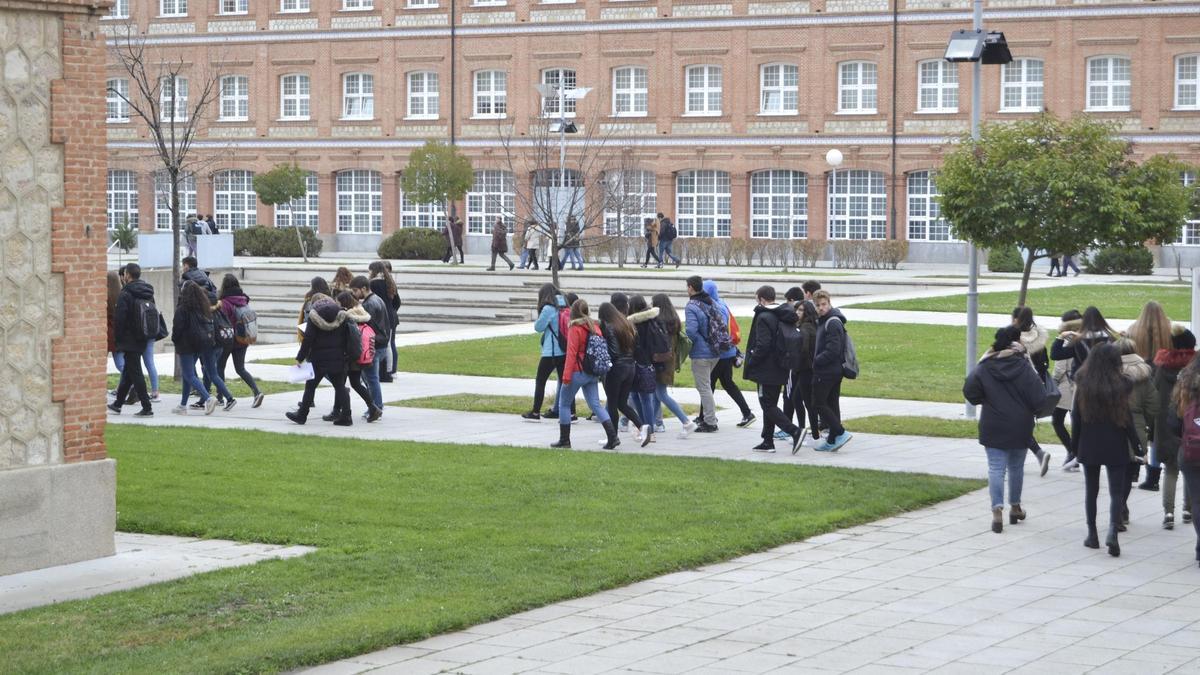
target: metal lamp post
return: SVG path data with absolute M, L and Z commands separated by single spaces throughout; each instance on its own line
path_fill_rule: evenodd
M 843 163 L 843 153 L 839 150 L 835 148 L 828 151 L 825 156 L 826 163 L 832 168 L 830 175 L 830 190 L 831 195 L 827 201 L 827 208 L 830 212 L 827 215 L 827 223 L 831 222 L 833 202 L 836 197 L 836 174 L 837 168 Z
M 572 122 L 568 121 L 565 111 L 565 100 L 580 101 L 590 92 L 591 88 L 566 88 L 559 85 L 546 83 L 536 85 L 537 90 L 546 99 L 557 98 L 559 118 L 551 127 L 552 132 L 556 127 L 559 134 L 559 188 L 563 187 L 565 179 L 565 161 L 566 155 L 565 136 L 569 133 L 577 133 L 577 126 Z M 558 224 L 556 223 L 556 228 L 555 236 L 558 237 Z

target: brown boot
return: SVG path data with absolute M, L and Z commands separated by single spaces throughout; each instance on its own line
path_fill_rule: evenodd
M 994 533 L 1001 533 L 1003 529 L 1003 507 L 995 507 L 992 511 L 992 521 L 991 528 Z
M 1010 506 L 1009 522 L 1014 525 L 1018 523 L 1018 521 L 1023 521 L 1026 517 L 1026 513 L 1022 508 L 1020 504 L 1014 504 Z

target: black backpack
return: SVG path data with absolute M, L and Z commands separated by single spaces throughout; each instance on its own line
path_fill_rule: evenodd
M 160 330 L 160 316 L 155 304 L 152 299 L 134 299 L 134 335 L 140 340 L 157 340 Z
M 650 320 L 639 325 L 639 330 L 646 330 L 648 337 L 647 343 L 650 348 L 650 352 L 653 357 L 669 354 L 672 350 L 672 345 L 665 330 L 659 321 L 655 320 Z
M 218 310 L 213 313 L 214 334 L 216 343 L 222 347 L 231 349 L 237 346 L 236 332 L 235 328 L 223 311 Z
M 777 365 L 782 369 L 791 372 L 798 370 L 802 364 L 803 356 L 803 336 L 798 326 L 794 324 L 779 322 L 773 340 L 773 350 Z

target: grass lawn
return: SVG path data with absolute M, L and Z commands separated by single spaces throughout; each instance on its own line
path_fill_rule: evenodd
M 1107 318 L 1136 319 L 1146 301 L 1153 299 L 1162 304 L 1168 316 L 1182 321 L 1190 315 L 1191 292 L 1189 287 L 1165 286 L 1157 284 L 1081 285 L 1033 289 L 1029 290 L 1027 303 L 1042 320 L 1042 324 L 1048 327 L 1056 326 L 1058 317 L 1068 309 L 1076 308 L 1082 312 L 1088 305 L 1095 305 Z M 950 296 L 892 301 L 856 305 L 861 308 L 921 311 L 966 312 L 966 294 Z M 982 292 L 979 297 L 980 311 L 984 313 L 1009 314 L 1015 306 L 1018 292 Z
M 530 396 L 511 396 L 465 393 L 424 397 L 391 402 L 385 405 L 400 407 L 451 410 L 467 412 L 497 413 L 518 415 L 529 411 L 531 403 L 532 391 Z M 701 409 L 697 404 L 680 404 L 688 416 L 697 414 Z M 601 399 L 601 403 L 605 405 L 605 399 Z M 586 412 L 586 404 L 582 407 Z M 552 389 L 549 394 L 554 394 Z
M 303 390 L 303 384 L 295 384 L 257 379 L 257 383 L 261 393 L 268 395 Z M 226 383 L 232 395 L 237 399 L 252 398 L 251 390 L 240 378 L 231 373 L 231 377 Z M 176 380 L 172 377 L 159 375 L 159 388 L 160 394 L 180 394 L 182 390 L 182 380 Z M 116 389 L 119 383 L 120 375 L 110 373 L 107 377 L 107 388 L 111 390 Z M 295 364 L 292 359 L 289 364 Z
M 846 420 L 847 427 L 856 432 L 897 435 L 910 435 L 955 438 L 977 438 L 977 421 L 965 420 L 953 420 L 924 416 L 899 416 L 878 415 Z M 1034 435 L 1040 444 L 1061 444 L 1048 420 L 1041 420 L 1035 427 Z
M 557 601 L 763 549 L 935 503 L 981 487 L 983 481 L 837 468 L 538 449 L 337 440 L 249 431 L 109 425 L 109 451 L 117 460 L 119 530 L 315 546 L 320 550 L 302 558 L 218 571 L 138 589 L 0 616 L 0 648 L 6 673 L 126 672 L 187 673 L 274 672 L 330 661 L 460 628 Z

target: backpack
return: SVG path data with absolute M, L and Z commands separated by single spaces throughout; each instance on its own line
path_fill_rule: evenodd
M 725 320 L 723 320 L 714 304 L 701 301 L 697 303 L 708 319 L 706 340 L 718 356 L 734 346 Z
M 235 338 L 238 346 L 248 346 L 256 343 L 258 338 L 257 317 L 256 312 L 247 306 L 234 307 L 235 327 Z
M 345 350 L 347 363 L 357 363 L 361 362 L 361 357 L 365 350 L 362 341 L 362 333 L 357 325 L 354 321 L 347 320 L 344 324 L 346 332 Z
M 735 317 L 734 317 L 731 312 L 728 314 L 729 318 L 728 326 L 732 344 L 736 346 L 740 344 L 740 327 L 737 322 Z
M 606 339 L 600 334 L 589 332 L 582 359 L 581 368 L 583 372 L 598 378 L 604 377 L 611 370 L 612 363 Z
M 561 351 L 565 354 L 567 350 L 567 335 L 569 327 L 570 317 L 570 307 L 564 307 L 559 310 L 558 315 L 558 329 L 555 334 Z
M 677 231 L 671 220 L 664 219 L 660 233 L 660 241 L 672 241 L 677 238 Z
M 215 339 L 216 343 L 224 348 L 232 348 L 237 345 L 236 334 L 236 330 L 223 311 L 218 310 L 213 313 L 213 323 Z
M 1182 422 L 1182 430 L 1178 460 L 1180 464 L 1192 467 L 1200 466 L 1200 401 L 1194 400 L 1187 409 Z
M 134 312 L 134 335 L 140 340 L 156 340 L 160 330 L 160 315 L 153 300 L 147 299 L 135 299 Z
M 359 327 L 361 344 L 357 361 L 358 365 L 370 365 L 374 361 L 375 355 L 375 343 L 374 345 L 375 331 L 369 324 L 364 324 Z
M 851 380 L 856 379 L 860 371 L 855 345 L 850 335 L 845 329 L 843 323 L 843 328 L 845 336 L 845 344 L 843 354 L 843 362 L 842 369 L 843 377 Z M 837 320 L 839 319 L 833 318 L 829 320 Z
M 664 364 L 670 355 L 672 345 L 664 328 L 657 320 L 651 320 L 641 324 L 647 332 L 652 361 L 657 368 L 660 364 Z
M 681 329 L 675 336 L 675 371 L 679 372 L 683 363 L 687 360 L 693 345 L 692 341 L 685 331 Z
M 774 336 L 772 346 L 777 365 L 782 369 L 788 372 L 793 372 L 799 369 L 802 364 L 803 348 L 803 335 L 797 325 L 780 322 Z

